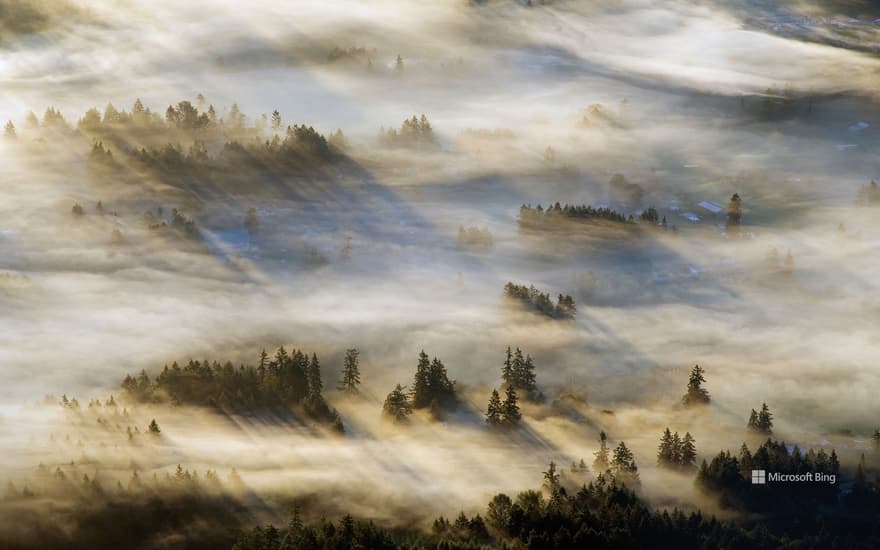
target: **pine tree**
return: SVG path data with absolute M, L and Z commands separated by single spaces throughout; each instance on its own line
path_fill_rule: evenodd
M 695 365 L 690 374 L 686 394 L 682 397 L 682 402 L 685 406 L 702 405 L 707 404 L 711 401 L 708 391 L 701 386 L 705 382 L 704 371 L 699 365 Z
M 555 461 L 550 461 L 547 471 L 543 472 L 544 480 L 544 485 L 550 492 L 554 498 L 558 497 L 561 488 L 560 479 L 560 475 L 557 471 Z
M 359 391 L 357 386 L 360 385 L 359 362 L 359 351 L 353 348 L 346 350 L 343 366 L 342 377 L 337 389 L 344 392 L 355 396 Z
M 403 59 L 398 53 L 395 64 L 395 73 L 399 75 L 402 74 L 404 66 Z
M 638 468 L 637 468 L 632 451 L 628 449 L 624 442 L 621 441 L 614 451 L 611 463 L 611 471 L 614 477 L 625 483 L 638 484 L 639 480 Z
M 681 462 L 682 441 L 677 431 L 673 434 L 672 445 L 672 461 L 673 465 L 677 467 L 680 466 Z
M 502 405 L 504 423 L 512 426 L 517 425 L 521 419 L 521 414 L 517 402 L 518 398 L 515 389 L 511 386 L 507 386 L 505 399 Z
M 679 464 L 682 468 L 690 470 L 696 467 L 696 453 L 695 440 L 689 432 L 687 432 L 682 440 L 680 450 Z
M 598 474 L 608 471 L 610 467 L 610 452 L 607 445 L 607 434 L 602 430 L 599 435 L 600 447 L 594 454 L 595 458 L 593 464 L 593 470 Z
M 672 435 L 669 428 L 667 427 L 662 435 L 658 451 L 658 455 L 657 462 L 658 466 L 668 468 L 675 465 L 674 457 L 673 440 Z
M 773 425 L 772 416 L 766 403 L 762 403 L 761 411 L 758 414 L 758 427 L 761 432 L 770 435 L 772 432 L 772 427 Z
M 537 388 L 536 382 L 535 367 L 532 357 L 528 354 L 523 364 L 521 373 L 519 377 L 520 379 L 521 388 L 527 392 L 527 395 L 531 395 L 536 392 Z
M 511 368 L 511 378 L 513 387 L 517 389 L 523 388 L 523 371 L 525 363 L 522 352 L 520 348 L 516 348 Z
M 490 426 L 500 426 L 504 421 L 504 409 L 497 389 L 493 389 L 487 408 L 486 421 Z
M 320 366 L 317 356 L 313 353 L 312 358 L 309 364 L 306 372 L 309 397 L 313 399 L 318 399 L 322 397 L 323 385 L 321 377 Z
M 271 123 L 272 129 L 276 132 L 280 131 L 282 125 L 282 121 L 281 116 L 278 110 L 274 110 L 271 117 Z
M 513 376 L 512 355 L 510 346 L 508 346 L 506 351 L 506 355 L 505 360 L 503 364 L 502 371 L 502 377 L 504 384 L 508 386 L 512 384 L 514 379 Z M 463 228 L 460 229 L 463 231 Z
M 12 121 L 10 120 L 6 123 L 4 133 L 4 137 L 8 139 L 13 140 L 17 138 L 17 135 L 15 127 Z
M 748 422 L 748 428 L 753 429 L 751 430 L 759 431 L 758 413 L 755 409 L 751 409 L 750 416 Z
M 428 355 L 422 350 L 419 355 L 419 359 L 415 376 L 412 393 L 413 408 L 417 409 L 424 408 L 430 405 L 431 401 L 430 372 L 430 361 Z
M 397 384 L 394 390 L 387 396 L 383 406 L 383 413 L 392 419 L 397 422 L 405 422 L 412 413 L 412 408 L 408 396 L 401 385 Z

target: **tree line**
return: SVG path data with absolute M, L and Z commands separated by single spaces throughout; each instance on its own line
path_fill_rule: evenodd
M 507 282 L 504 287 L 504 296 L 509 299 L 521 304 L 534 311 L 553 319 L 566 320 L 574 320 L 577 311 L 573 298 L 569 295 L 559 294 L 555 306 L 552 301 L 549 294 L 540 291 L 532 285 L 528 286 Z

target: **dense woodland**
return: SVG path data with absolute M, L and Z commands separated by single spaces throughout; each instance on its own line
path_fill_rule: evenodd
M 309 355 L 301 350 L 287 351 L 282 345 L 272 358 L 262 350 L 257 366 L 243 365 L 236 367 L 229 361 L 224 363 L 192 360 L 182 367 L 175 362 L 169 368 L 168 364 L 153 381 L 144 370 L 137 377 L 127 376 L 121 385 L 126 393 L 137 401 L 148 402 L 170 401 L 177 404 L 203 406 L 241 414 L 268 412 L 279 413 L 300 413 L 308 418 L 329 424 L 340 433 L 344 431 L 342 422 L 337 412 L 328 405 L 324 397 L 320 362 L 316 354 Z M 344 382 L 347 388 L 357 387 L 350 375 Z

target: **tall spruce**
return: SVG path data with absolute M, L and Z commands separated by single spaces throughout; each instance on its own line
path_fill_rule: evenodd
M 505 385 L 511 385 L 514 379 L 513 376 L 513 371 L 512 354 L 510 346 L 508 346 L 506 352 L 505 360 L 502 367 L 502 378 Z
M 701 386 L 706 381 L 704 376 L 705 370 L 696 364 L 691 371 L 686 393 L 682 399 L 682 403 L 687 406 L 704 405 L 710 403 L 710 397 L 708 391 Z
M 341 379 L 337 387 L 337 389 L 351 395 L 355 395 L 359 393 L 360 378 L 359 367 L 359 351 L 353 348 L 347 350 L 343 363 L 343 367 Z
M 491 426 L 500 426 L 504 421 L 504 412 L 502 403 L 497 389 L 493 389 L 493 390 L 488 403 L 486 418 L 486 422 Z
M 401 385 L 397 384 L 394 390 L 388 394 L 384 403 L 383 410 L 384 415 L 399 423 L 405 422 L 412 413 L 412 407 L 409 400 L 409 397 Z
M 521 419 L 521 413 L 517 403 L 518 399 L 516 391 L 512 386 L 507 386 L 505 399 L 502 405 L 504 423 L 512 426 L 517 425 Z

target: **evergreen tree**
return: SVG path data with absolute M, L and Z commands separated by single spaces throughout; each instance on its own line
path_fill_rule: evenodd
M 593 471 L 599 474 L 603 473 L 609 470 L 610 466 L 610 451 L 607 445 L 607 436 L 604 431 L 600 431 L 599 437 L 600 447 L 594 454 L 595 458 L 593 464 Z
M 394 390 L 387 396 L 383 406 L 383 414 L 397 422 L 405 422 L 412 413 L 412 408 L 408 396 L 401 385 L 397 384 Z
M 148 432 L 153 435 L 157 435 L 158 436 L 161 432 L 161 431 L 155 419 L 152 419 L 148 427 Z
M 751 411 L 748 422 L 747 426 L 751 429 L 757 431 L 759 430 L 758 415 L 757 411 L 755 409 L 751 409 Z
M 677 467 L 681 465 L 681 460 L 682 442 L 680 437 L 677 431 L 673 434 L 672 445 L 672 460 L 673 464 Z
M 17 135 L 15 127 L 12 121 L 10 120 L 6 123 L 4 133 L 4 137 L 8 139 L 13 140 L 17 138 Z
M 705 382 L 704 371 L 699 365 L 695 365 L 690 374 L 686 394 L 682 397 L 682 402 L 685 406 L 702 405 L 710 403 L 710 397 L 708 391 L 701 386 Z
M 311 361 L 309 363 L 306 373 L 308 387 L 309 397 L 313 399 L 319 399 L 322 397 L 323 385 L 321 377 L 320 366 L 317 356 L 313 353 Z
M 278 110 L 274 110 L 271 117 L 271 124 L 272 128 L 275 132 L 279 132 L 282 126 L 282 121 L 281 116 Z
M 359 362 L 359 351 L 353 348 L 346 350 L 343 366 L 342 377 L 337 389 L 346 393 L 354 395 L 359 393 L 358 386 L 360 385 Z
M 673 447 L 673 438 L 669 428 L 667 427 L 662 435 L 658 451 L 658 457 L 657 462 L 658 466 L 668 468 L 672 467 L 676 464 L 674 459 L 675 451 Z
M 554 461 L 550 461 L 547 471 L 543 472 L 544 482 L 544 486 L 550 491 L 553 501 L 557 499 L 560 493 L 561 487 L 560 481 L 561 477 L 559 473 L 557 473 L 556 465 Z
M 635 485 L 639 485 L 639 475 L 632 451 L 621 441 L 614 451 L 610 469 L 614 477 L 625 483 L 629 483 Z
M 514 379 L 514 374 L 512 362 L 512 355 L 510 346 L 508 346 L 506 351 L 506 355 L 505 360 L 503 364 L 502 371 L 502 377 L 504 384 L 509 386 L 513 383 Z
M 511 386 L 507 386 L 505 399 L 502 405 L 504 423 L 512 426 L 517 425 L 521 419 L 521 414 L 517 403 L 518 399 L 515 389 Z
M 693 469 L 696 465 L 696 453 L 695 440 L 689 432 L 686 433 L 681 443 L 681 450 L 679 460 L 679 465 L 685 469 Z
M 504 409 L 497 389 L 493 389 L 487 408 L 486 421 L 490 426 L 500 426 L 504 421 Z
M 525 361 L 523 363 L 521 372 L 517 378 L 519 379 L 520 389 L 526 390 L 526 395 L 529 396 L 535 393 L 537 389 L 535 370 L 535 366 L 532 358 L 530 355 L 526 355 Z
M 413 408 L 417 409 L 424 408 L 430 405 L 431 401 L 430 370 L 430 361 L 428 355 L 422 350 L 419 355 L 419 359 L 415 376 L 412 393 L 413 403 Z
M 399 75 L 403 73 L 404 66 L 403 59 L 398 53 L 395 63 L 395 73 Z
M 763 403 L 760 411 L 758 414 L 758 427 L 761 432 L 770 435 L 772 432 L 772 427 L 773 425 L 772 416 L 766 403 Z
M 518 389 L 523 388 L 523 373 L 525 362 L 521 349 L 516 348 L 511 369 L 512 386 Z

